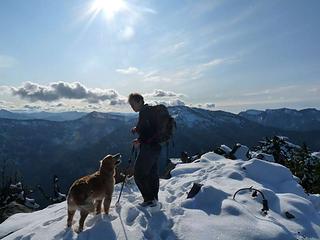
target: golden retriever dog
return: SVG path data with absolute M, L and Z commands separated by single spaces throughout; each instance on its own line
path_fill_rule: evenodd
M 102 200 L 103 201 L 104 211 L 107 215 L 109 212 L 110 205 L 114 188 L 115 180 L 114 178 L 115 174 L 115 168 L 120 162 L 121 154 L 117 154 L 115 155 L 108 155 L 103 158 L 100 162 L 100 169 L 96 172 L 91 175 L 85 176 L 75 181 L 70 188 L 67 199 L 68 213 L 67 226 L 71 228 L 74 214 L 75 214 L 76 210 L 80 210 L 79 231 L 80 233 L 83 229 L 84 222 L 89 213 L 95 211 L 98 215 L 101 211 Z

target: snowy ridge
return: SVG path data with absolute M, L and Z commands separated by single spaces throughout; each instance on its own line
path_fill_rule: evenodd
M 239 115 L 249 120 L 256 122 L 265 126 L 273 127 L 287 130 L 302 131 L 311 131 L 320 129 L 320 111 L 316 109 L 312 108 L 305 109 L 301 110 L 290 109 L 286 108 L 279 109 L 266 109 L 265 111 L 251 110 L 244 111 L 239 113 Z
M 176 106 L 174 107 L 169 107 L 170 114 L 174 117 L 176 121 L 189 127 L 195 127 L 193 126 L 202 127 L 208 127 L 221 124 L 228 123 L 241 124 L 241 118 L 234 114 L 226 112 L 220 111 L 212 111 L 199 108 L 192 108 L 184 106 Z
M 64 121 L 69 121 L 78 119 L 86 115 L 88 113 L 84 112 L 73 111 L 61 112 L 55 112 L 35 111 L 15 111 L 11 112 L 4 109 L 0 109 L 0 118 L 15 119 L 26 120 L 39 119 L 53 121 L 59 121 L 57 122 Z
M 250 115 L 258 115 L 262 113 L 264 111 L 252 109 L 248 109 L 250 110 L 246 110 L 246 113 Z
M 139 208 L 137 204 L 143 200 L 132 178 L 125 187 L 121 200 L 121 209 L 111 208 L 109 216 L 103 215 L 89 215 L 86 221 L 84 231 L 79 234 L 66 227 L 66 202 L 50 206 L 43 210 L 34 213 L 14 215 L 0 225 L 0 237 L 6 240 L 13 239 L 90 239 L 94 240 L 103 239 L 218 239 L 282 239 L 320 239 L 320 218 L 318 206 L 313 205 L 319 196 L 313 196 L 312 202 L 297 183 L 288 169 L 278 164 L 255 159 L 247 161 L 227 159 L 212 152 L 208 152 L 195 162 L 187 164 L 179 163 L 172 173 L 173 177 L 167 180 L 161 180 L 160 185 L 159 199 L 162 204 L 162 210 L 153 213 L 148 210 Z M 270 210 L 266 216 L 261 214 L 262 202 L 261 194 L 254 198 L 250 192 L 243 191 L 239 192 L 233 201 L 232 196 L 238 189 L 252 186 L 262 191 L 268 201 Z M 195 181 L 204 185 L 194 198 L 186 199 L 187 194 Z M 116 185 L 112 205 L 116 202 L 121 185 Z M 75 218 L 74 229 L 78 226 L 79 212 Z M 287 211 L 295 217 L 289 220 L 285 214 Z
M 137 118 L 137 114 L 133 113 L 126 113 L 108 112 L 100 112 L 95 111 L 91 112 L 81 118 L 80 121 L 101 121 L 112 120 L 116 121 L 127 122 Z

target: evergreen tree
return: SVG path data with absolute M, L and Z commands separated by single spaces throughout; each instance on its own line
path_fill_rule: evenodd
M 301 180 L 301 184 L 305 191 L 309 193 L 320 193 L 320 160 L 316 157 L 311 155 L 311 151 L 305 143 L 300 147 L 289 142 L 287 140 L 285 137 L 274 136 L 273 138 L 267 138 L 263 141 L 259 142 L 259 146 L 254 148 L 255 151 L 268 154 L 272 154 L 276 162 L 285 166 L 291 170 L 292 174 L 299 178 Z

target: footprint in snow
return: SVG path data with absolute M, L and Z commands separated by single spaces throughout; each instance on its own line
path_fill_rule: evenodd
M 95 223 L 101 219 L 103 221 L 109 221 L 109 222 L 113 221 L 118 218 L 118 216 L 110 214 L 106 215 L 108 214 L 100 213 L 102 214 L 95 215 L 91 218 L 87 219 L 85 223 L 85 226 L 89 227 L 94 225 Z
M 128 209 L 126 220 L 126 224 L 130 226 L 134 223 L 135 219 L 138 217 L 139 213 L 140 213 L 138 209 L 134 207 L 132 207 Z
M 43 223 L 42 226 L 47 226 L 55 222 L 62 220 L 65 216 L 60 216 L 62 217 L 59 217 L 55 219 L 50 220 Z
M 127 196 L 127 200 L 132 203 L 136 201 L 136 197 L 134 196 Z
M 175 179 L 171 181 L 171 185 L 172 185 L 176 184 L 178 180 L 176 179 Z
M 184 210 L 181 208 L 171 208 L 170 211 L 172 215 L 172 216 L 183 215 L 184 214 Z
M 172 196 L 174 195 L 167 197 L 166 198 L 166 202 L 171 203 L 176 199 L 176 196 Z

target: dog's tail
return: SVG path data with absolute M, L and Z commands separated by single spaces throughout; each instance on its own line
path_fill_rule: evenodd
M 67 199 L 68 212 L 69 211 L 76 211 L 78 207 L 73 198 L 70 194 L 68 194 Z

